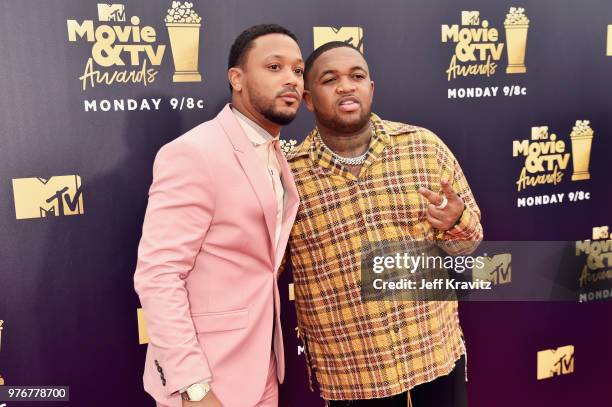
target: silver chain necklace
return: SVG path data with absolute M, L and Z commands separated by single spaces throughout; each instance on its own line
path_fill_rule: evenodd
M 358 156 L 354 157 L 344 157 L 337 154 L 330 148 L 326 145 L 321 136 L 319 131 L 317 129 L 317 136 L 321 144 L 331 152 L 331 154 L 336 160 L 345 165 L 358 166 L 363 165 L 365 162 L 368 154 L 369 148 L 362 154 Z M 372 125 L 371 132 L 373 138 L 374 135 L 374 129 Z

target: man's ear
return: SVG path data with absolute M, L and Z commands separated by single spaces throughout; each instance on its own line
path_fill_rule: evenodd
M 306 89 L 304 89 L 303 96 L 303 100 L 307 108 L 310 112 L 314 112 L 314 106 L 312 100 L 312 95 L 310 91 Z
M 372 97 L 373 97 L 375 86 L 375 85 L 374 81 L 371 81 L 371 91 Z
M 240 68 L 236 67 L 233 67 L 228 70 L 228 80 L 232 87 L 235 91 L 239 92 L 242 90 L 244 77 L 243 72 Z

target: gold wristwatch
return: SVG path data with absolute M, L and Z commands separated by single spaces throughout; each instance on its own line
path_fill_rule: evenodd
M 207 395 L 210 390 L 210 385 L 207 383 L 204 384 L 199 383 L 189 386 L 181 395 L 182 399 L 188 401 L 200 401 Z

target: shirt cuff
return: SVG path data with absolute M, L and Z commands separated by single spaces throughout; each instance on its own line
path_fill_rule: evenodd
M 473 239 L 477 240 L 479 220 L 477 216 L 466 206 L 462 214 L 455 225 L 446 231 L 438 231 L 436 238 L 439 240 L 468 240 Z

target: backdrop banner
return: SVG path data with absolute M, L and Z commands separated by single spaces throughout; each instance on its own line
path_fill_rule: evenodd
M 383 118 L 429 128 L 445 142 L 460 162 L 481 210 L 485 239 L 489 242 L 555 241 L 568 243 L 534 251 L 534 261 L 512 263 L 512 253 L 499 243 L 480 276 L 496 285 L 528 283 L 532 271 L 556 287 L 572 288 L 576 297 L 559 301 L 462 301 L 459 308 L 468 354 L 468 387 L 470 407 L 610 405 L 609 383 L 612 370 L 612 302 L 612 241 L 610 237 L 612 105 L 612 2 L 600 0 L 570 1 L 546 0 L 500 1 L 472 0 L 352 0 L 287 2 L 279 0 L 195 0 L 191 3 L 166 0 L 126 0 L 116 4 L 77 0 L 1 0 L 0 5 L 0 194 L 0 384 L 0 395 L 11 386 L 68 386 L 67 401 L 5 403 L 12 405 L 79 406 L 154 406 L 154 400 L 144 392 L 142 381 L 147 334 L 132 279 L 157 149 L 200 123 L 213 118 L 230 98 L 226 73 L 230 45 L 243 29 L 259 23 L 279 23 L 296 33 L 305 59 L 316 46 L 335 40 L 351 42 L 363 51 L 376 84 L 373 111 Z M 291 271 L 280 278 L 287 372 L 281 391 L 280 406 L 324 406 L 317 392 L 309 391 L 303 346 L 297 334 Z M 280 132 L 286 152 L 300 143 L 315 124 L 313 115 L 302 106 L 295 121 Z M 577 264 L 573 273 L 555 273 L 560 264 Z

